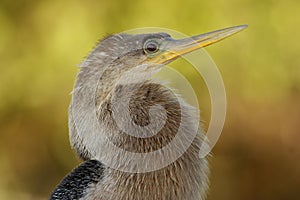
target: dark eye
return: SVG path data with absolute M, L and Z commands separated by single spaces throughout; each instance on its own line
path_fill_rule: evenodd
M 150 54 L 156 53 L 159 49 L 159 45 L 156 41 L 152 40 L 151 41 L 147 41 L 144 46 L 144 49 L 145 53 Z

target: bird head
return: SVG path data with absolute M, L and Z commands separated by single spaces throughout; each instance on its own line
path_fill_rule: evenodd
M 174 39 L 167 33 L 161 33 L 139 34 L 133 35 L 121 33 L 109 36 L 101 41 L 87 58 L 83 65 L 83 66 L 102 67 L 102 66 L 109 67 L 113 70 L 117 70 L 119 76 L 135 68 L 140 68 L 146 72 L 155 71 L 170 62 L 185 54 L 212 44 L 222 40 L 242 30 L 248 26 L 242 25 L 210 32 L 178 40 Z

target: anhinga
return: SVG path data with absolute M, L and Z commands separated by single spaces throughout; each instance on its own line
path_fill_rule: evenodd
M 71 145 L 84 162 L 67 175 L 54 191 L 49 199 L 116 200 L 196 200 L 205 199 L 208 186 L 208 174 L 209 170 L 206 158 L 199 158 L 199 150 L 204 138 L 204 131 L 195 128 L 196 120 L 194 108 L 188 105 L 184 100 L 162 84 L 152 80 L 151 76 L 168 63 L 176 59 L 182 55 L 217 42 L 247 27 L 243 25 L 211 32 L 183 39 L 176 40 L 166 33 L 139 34 L 135 35 L 123 34 L 112 35 L 102 40 L 88 56 L 82 64 L 76 80 L 69 112 L 69 130 Z M 145 159 L 141 162 L 134 162 L 133 157 L 126 157 L 126 151 L 135 155 L 146 155 L 155 152 L 159 152 L 163 159 Z M 172 151 L 163 152 L 159 151 L 170 144 L 177 134 L 181 135 L 180 142 L 176 143 Z M 182 152 L 183 145 L 195 131 L 197 132 L 190 145 Z M 161 168 L 163 162 L 171 158 L 177 158 L 172 162 Z M 140 169 L 148 166 L 152 166 L 151 170 Z M 116 152 L 114 148 L 124 150 Z

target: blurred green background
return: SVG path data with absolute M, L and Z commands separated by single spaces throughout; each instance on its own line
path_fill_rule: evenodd
M 300 195 L 300 118 L 300 45 L 298 39 L 300 28 L 300 1 L 296 0 L 219 0 L 211 1 L 189 0 L 142 1 L 134 0 L 119 1 L 89 0 L 84 1 L 58 0 L 0 0 L 0 178 L 0 199 L 47 199 L 53 188 L 79 161 L 68 145 L 67 111 L 74 80 L 78 69 L 77 66 L 93 47 L 98 39 L 109 33 L 116 33 L 138 27 L 156 26 L 173 29 L 189 35 L 201 33 L 234 25 L 245 24 L 250 26 L 247 30 L 206 49 L 219 67 L 224 80 L 227 91 L 228 109 L 225 127 L 220 139 L 214 149 L 211 161 L 211 185 L 208 200 L 298 199 Z M 209 112 L 209 108 L 200 105 L 201 109 L 208 110 L 204 115 Z

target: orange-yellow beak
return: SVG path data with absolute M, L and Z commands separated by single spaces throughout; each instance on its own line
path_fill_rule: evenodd
M 146 62 L 149 62 L 155 64 L 165 64 L 179 57 L 180 56 L 198 49 L 212 44 L 222 40 L 246 28 L 248 26 L 246 25 L 239 25 L 241 26 L 236 26 L 219 30 L 214 31 L 203 34 L 198 35 L 178 40 L 170 39 L 164 40 L 161 45 L 162 50 L 157 54 L 154 56 L 147 59 Z

